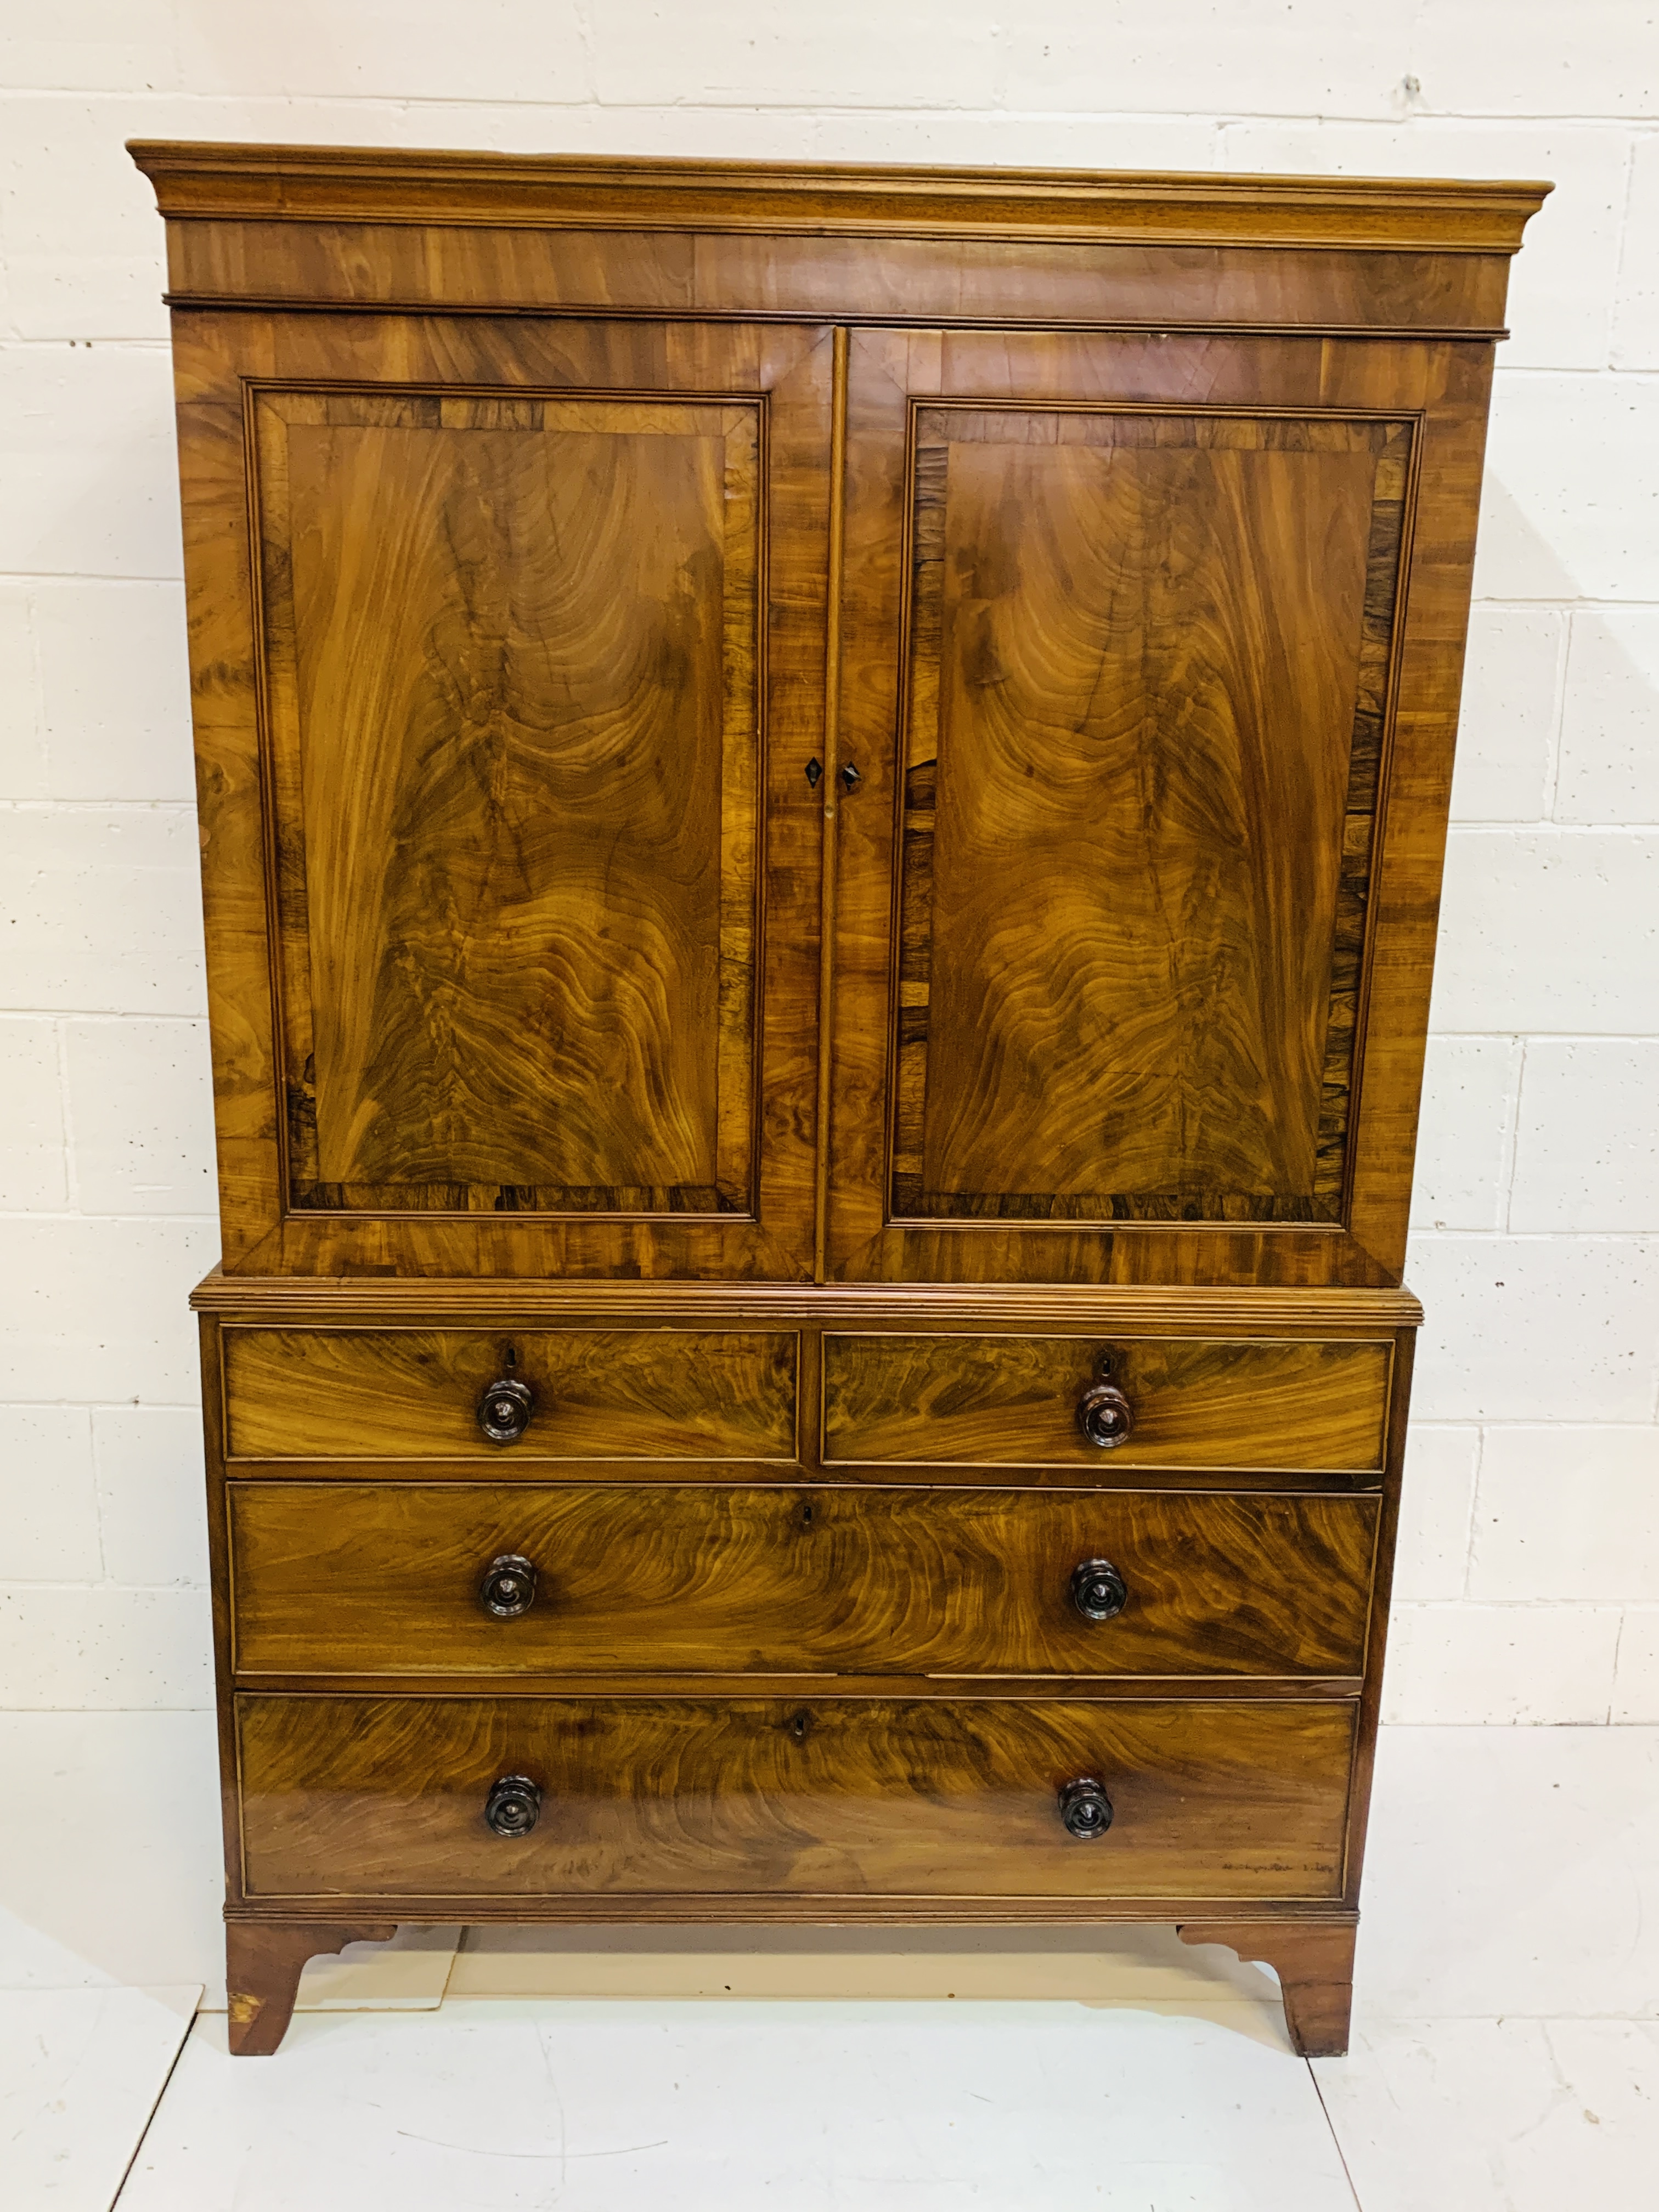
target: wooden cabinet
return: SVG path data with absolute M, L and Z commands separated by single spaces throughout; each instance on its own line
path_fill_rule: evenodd
M 1299 2048 L 1342 2049 L 1415 1323 L 1401 1275 L 1487 399 L 1510 258 L 1544 185 L 882 170 L 143 144 L 168 228 L 224 1256 L 201 1291 L 235 2048 L 274 2050 L 306 1956 L 407 1918 L 1163 1920 L 1277 1966 Z

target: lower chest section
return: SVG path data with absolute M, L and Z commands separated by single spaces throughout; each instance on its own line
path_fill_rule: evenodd
M 237 1326 L 209 1332 L 222 1694 L 235 1895 L 281 1911 L 351 1897 L 440 1917 L 1080 1917 L 1224 1900 L 1340 1904 L 1352 1898 L 1392 1523 L 1401 1345 L 1385 1332 L 1152 1334 L 1118 1314 L 1086 1330 L 758 1328 L 456 1328 L 442 1314 L 393 1329 Z

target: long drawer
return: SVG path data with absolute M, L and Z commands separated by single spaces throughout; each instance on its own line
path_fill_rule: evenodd
M 513 1462 L 708 1459 L 788 1462 L 796 1457 L 797 1338 L 793 1333 L 585 1329 L 527 1331 L 512 1335 L 469 1329 L 344 1330 L 229 1327 L 222 1334 L 228 1456 L 234 1460 L 489 1459 L 509 1452 Z M 491 1385 L 506 1377 L 529 1392 L 529 1423 L 510 1444 L 492 1441 L 481 1426 L 480 1408 Z
M 823 1455 L 825 1464 L 894 1463 L 1058 1468 L 1192 1467 L 1370 1472 L 1382 1468 L 1392 1347 L 1386 1340 L 1218 1341 L 1179 1339 L 844 1334 L 823 1338 Z M 1103 1448 L 1088 1438 L 1079 1419 L 1086 1395 L 1103 1382 L 1127 1402 L 1127 1435 Z
M 1349 1703 L 911 1701 L 314 1698 L 243 1696 L 237 1704 L 245 1881 L 250 1898 L 511 1898 L 660 1893 L 842 1898 L 1328 1899 L 1339 1894 L 1356 1708 Z M 525 1780 L 540 1801 L 527 1833 L 494 1833 L 486 1818 L 494 1784 Z M 1061 1791 L 1092 1783 L 1111 1809 L 1106 1832 L 1081 1838 L 1066 1830 Z
M 1363 1672 L 1378 1505 L 1370 1497 L 770 1486 L 239 1481 L 230 1490 L 235 1663 L 244 1673 L 511 1675 L 604 1672 L 1022 1674 L 1353 1677 Z

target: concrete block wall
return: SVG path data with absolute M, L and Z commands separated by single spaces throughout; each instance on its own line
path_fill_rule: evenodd
M 1559 184 L 1518 262 L 1496 398 L 1420 1163 L 1413 1282 L 1427 1304 L 1387 1710 L 1395 1721 L 1595 1724 L 1659 1721 L 1659 22 L 1650 0 L 294 0 L 275 10 L 202 0 L 61 0 L 0 21 L 0 1711 L 78 1717 L 102 1747 L 116 1715 L 204 1715 L 210 1690 L 189 1286 L 216 1256 L 161 222 L 121 144 L 131 135 L 758 156 L 1553 177 Z M 209 1758 L 206 1727 L 153 1836 L 196 1850 Z

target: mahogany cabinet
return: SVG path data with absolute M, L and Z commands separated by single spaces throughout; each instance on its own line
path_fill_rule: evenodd
M 1343 2049 L 1417 1304 L 1401 1279 L 1488 392 L 1511 256 L 1546 185 L 868 169 L 140 144 L 168 229 L 224 1259 L 200 1291 L 223 1767 L 233 2045 L 275 2049 L 306 1957 L 401 1920 L 1164 1922 L 1277 1966 L 1298 2048 Z

